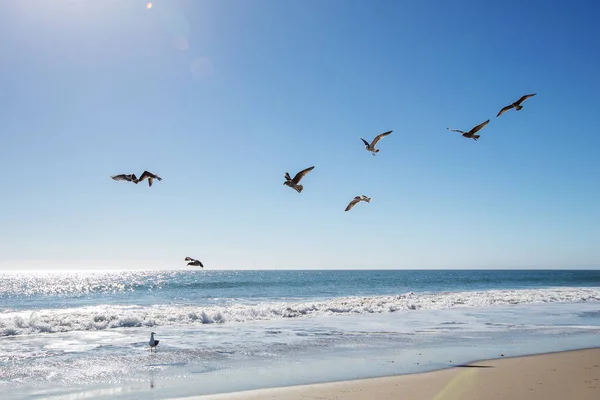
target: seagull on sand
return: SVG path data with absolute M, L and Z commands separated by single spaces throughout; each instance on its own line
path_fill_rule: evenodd
M 146 171 L 144 171 L 140 177 L 138 181 L 139 182 L 140 182 L 147 178 L 148 180 L 149 187 L 151 187 L 153 183 L 153 180 L 156 179 L 159 181 L 162 181 L 162 178 L 150 172 Z
M 135 174 L 118 174 L 120 175 L 111 176 L 112 179 L 116 181 L 125 181 L 132 182 L 136 184 L 138 183 L 138 180 Z
M 349 203 L 345 210 L 346 211 L 348 211 L 352 209 L 355 205 L 361 201 L 366 201 L 364 202 L 370 203 L 371 198 L 368 197 L 364 195 L 359 195 L 361 196 L 355 196 L 353 200 Z
M 458 132 L 462 134 L 463 137 L 467 138 L 471 138 L 475 140 L 476 141 L 481 136 L 475 134 L 490 122 L 490 120 L 489 119 L 484 122 L 476 126 L 469 131 L 467 132 L 460 130 L 459 130 L 448 128 L 447 129 L 454 132 Z
M 155 332 L 151 332 L 151 335 L 149 343 L 151 353 L 153 348 L 156 350 L 157 345 L 159 344 L 159 340 L 155 340 L 154 336 L 155 334 Z
M 283 184 L 288 186 L 294 189 L 299 193 L 301 193 L 303 189 L 303 185 L 299 184 L 300 180 L 309 172 L 314 169 L 314 165 L 310 167 L 305 169 L 299 172 L 295 175 L 293 179 L 292 179 L 287 171 L 284 175 L 284 176 L 286 180 Z
M 379 149 L 374 148 L 380 139 L 392 133 L 392 130 L 389 131 L 385 132 L 378 135 L 374 138 L 370 144 L 364 139 L 363 138 L 359 138 L 364 142 L 366 150 L 371 152 L 374 157 L 379 151 Z
M 203 268 L 203 264 L 198 260 L 194 259 L 190 257 L 186 257 L 185 260 L 186 261 L 188 261 L 187 265 L 190 266 L 199 266 L 202 268 Z
M 501 109 L 499 113 L 498 112 L 497 117 L 501 115 L 505 112 L 513 108 L 517 111 L 522 109 L 524 107 L 520 104 L 531 97 L 535 96 L 537 94 L 535 93 L 531 94 L 528 94 L 523 96 L 517 101 Z

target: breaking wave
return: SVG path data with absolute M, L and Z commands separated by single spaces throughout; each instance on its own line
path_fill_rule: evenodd
M 322 316 L 398 312 L 409 312 L 413 310 L 431 310 L 461 307 L 482 307 L 498 305 L 510 305 L 542 303 L 600 301 L 600 290 L 593 288 L 548 288 L 544 289 L 501 290 L 450 292 L 430 294 L 418 294 L 412 293 L 390 296 L 354 297 L 340 297 L 330 300 L 298 302 L 266 302 L 252 305 L 248 304 L 235 304 L 215 306 L 185 305 L 126 306 L 108 305 L 60 309 L 13 312 L 4 312 L 0 317 L 0 336 L 8 336 L 58 332 L 99 330 L 134 327 L 148 327 L 187 324 L 205 324 Z

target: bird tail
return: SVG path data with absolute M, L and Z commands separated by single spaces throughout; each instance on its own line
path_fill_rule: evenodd
M 297 185 L 296 184 L 295 190 L 299 193 L 301 193 L 303 189 L 303 185 L 299 185 L 301 184 Z
M 516 105 L 515 108 L 517 111 L 522 109 L 524 107 L 520 105 Z
M 371 198 L 370 197 L 366 197 L 365 200 L 366 202 L 370 203 Z

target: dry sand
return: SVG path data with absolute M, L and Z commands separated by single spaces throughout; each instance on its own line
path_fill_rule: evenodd
M 186 399 L 205 400 L 248 400 L 271 399 L 294 400 L 466 400 L 500 399 L 519 400 L 600 400 L 600 348 L 574 351 L 482 361 L 459 367 L 428 373 L 300 386 L 266 389 L 235 393 L 192 397 Z

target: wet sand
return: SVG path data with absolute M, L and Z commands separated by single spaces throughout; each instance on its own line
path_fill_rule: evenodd
M 425 373 L 359 380 L 258 390 L 214 395 L 188 397 L 187 400 L 248 400 L 271 399 L 300 400 L 470 400 L 492 399 L 529 400 L 596 400 L 600 399 L 600 349 L 588 349 L 574 351 L 481 361 L 449 369 Z

